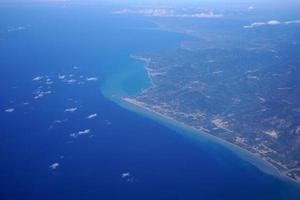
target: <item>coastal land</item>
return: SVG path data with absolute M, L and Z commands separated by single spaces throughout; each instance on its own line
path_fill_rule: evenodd
M 285 90 L 267 83 L 274 74 L 266 77 L 266 67 L 261 73 L 262 69 L 252 70 L 248 67 L 241 70 L 241 67 L 229 69 L 234 71 L 228 72 L 215 60 L 203 59 L 205 52 L 178 50 L 168 55 L 152 56 L 136 55 L 131 57 L 143 62 L 152 85 L 136 95 L 122 97 L 123 101 L 145 111 L 161 117 L 197 134 L 204 135 L 232 149 L 248 161 L 266 173 L 300 183 L 300 170 L 298 160 L 297 137 L 293 137 L 294 134 L 298 135 L 299 130 L 295 109 L 296 100 L 290 99 L 286 95 L 279 97 L 265 93 L 279 90 L 276 95 L 283 95 L 280 92 Z M 279 107 L 274 105 L 276 99 L 289 102 Z M 243 57 L 241 51 L 233 60 Z M 285 78 L 292 79 L 291 75 L 283 78 L 282 82 L 286 82 Z M 224 79 L 223 74 L 227 75 L 225 83 Z M 217 52 L 219 58 L 223 53 Z M 268 64 L 270 58 L 266 57 Z M 246 56 L 250 52 L 244 52 Z M 225 53 L 223 58 L 228 57 Z M 262 62 L 261 58 L 256 60 Z M 286 115 L 283 119 L 282 113 Z M 255 58 L 255 54 L 250 57 Z M 212 66 L 217 66 L 214 70 Z M 202 61 L 206 61 L 206 65 Z

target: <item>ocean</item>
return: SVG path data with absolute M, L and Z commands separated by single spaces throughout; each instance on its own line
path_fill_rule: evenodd
M 194 139 L 148 117 L 121 107 L 113 99 L 125 94 L 136 94 L 150 84 L 142 62 L 131 59 L 130 55 L 137 53 L 161 52 L 178 47 L 181 41 L 191 39 L 181 34 L 155 30 L 150 20 L 141 17 L 112 15 L 106 7 L 94 7 L 39 5 L 0 6 L 0 81 L 1 85 L 0 112 L 0 200 L 39 199 L 72 199 L 76 200 L 121 199 L 165 200 L 169 199 L 206 200 L 253 199 L 260 200 L 299 199 L 300 195 L 299 188 L 282 180 L 264 173 L 223 146 L 204 138 Z

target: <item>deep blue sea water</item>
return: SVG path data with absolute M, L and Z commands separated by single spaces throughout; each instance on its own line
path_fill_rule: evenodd
M 240 199 L 274 200 L 281 199 L 299 199 L 299 194 L 294 187 L 274 177 L 262 173 L 255 167 L 239 158 L 232 152 L 219 145 L 209 141 L 195 141 L 150 119 L 122 108 L 103 96 L 100 89 L 104 86 L 112 93 L 133 93 L 148 85 L 146 74 L 142 69 L 142 64 L 130 59 L 130 54 L 134 53 L 154 51 L 158 52 L 177 47 L 180 41 L 189 38 L 178 34 L 137 28 L 154 26 L 149 22 L 139 18 L 110 15 L 105 8 L 97 7 L 13 6 L 0 8 L 0 81 L 1 87 L 0 110 L 0 199 L 7 200 L 30 199 L 72 199 L 77 200 L 90 199 L 137 199 L 150 200 L 171 199 L 204 200 L 217 199 L 225 200 Z M 69 135 L 88 129 L 91 133 L 74 138 Z M 37 99 L 33 99 L 39 92 L 52 92 Z M 48 167 L 55 163 L 60 163 L 56 170 Z M 128 78 L 120 81 L 123 73 L 129 73 Z M 87 119 L 88 115 L 97 113 L 97 118 Z M 90 77 L 98 77 L 98 81 L 86 81 Z M 76 112 L 64 112 L 69 108 L 77 108 Z M 10 108 L 15 108 L 14 112 L 4 112 Z M 43 77 L 35 82 L 34 77 Z M 59 79 L 59 75 L 65 75 L 64 79 Z

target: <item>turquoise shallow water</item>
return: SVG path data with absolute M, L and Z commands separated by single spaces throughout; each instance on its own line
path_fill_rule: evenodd
M 128 58 L 129 62 L 127 63 L 123 63 L 123 68 L 119 71 L 113 75 L 109 75 L 104 85 L 101 90 L 105 96 L 110 97 L 116 98 L 120 98 L 123 96 L 128 96 L 135 95 L 142 91 L 144 89 L 150 86 L 150 81 L 144 68 L 144 63 L 140 61 L 136 61 L 130 58 Z

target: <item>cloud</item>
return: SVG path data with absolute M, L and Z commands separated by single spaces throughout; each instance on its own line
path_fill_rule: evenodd
M 125 180 L 127 182 L 131 183 L 136 181 L 136 180 L 129 172 L 125 172 L 121 174 L 121 178 Z
M 70 80 L 64 80 L 64 82 L 68 83 L 66 84 L 71 84 L 76 82 L 76 80 L 74 79 L 68 79 Z
M 60 75 L 59 73 L 58 78 L 58 79 L 63 80 L 66 78 L 66 75 Z
M 33 80 L 34 81 L 38 81 L 43 79 L 45 77 L 41 76 L 36 76 L 38 77 L 34 77 Z
M 298 20 L 294 20 L 283 22 L 286 24 L 299 24 L 300 23 L 300 19 Z
M 266 23 L 264 22 L 255 22 L 249 25 L 244 26 L 244 28 L 254 28 L 254 27 L 266 25 Z
M 9 109 L 5 109 L 4 112 L 11 113 L 15 111 L 15 109 L 13 108 L 7 108 Z
M 77 133 L 71 133 L 70 136 L 74 138 L 76 138 L 78 136 Z
M 97 113 L 93 113 L 95 114 L 90 114 L 87 118 L 87 119 L 91 119 L 97 117 Z
M 300 22 L 300 20 L 285 21 L 273 20 L 269 20 L 271 21 L 263 22 L 255 22 L 249 25 L 244 26 L 244 28 L 253 28 L 263 26 L 268 26 L 283 25 L 295 24 L 299 24 Z
M 74 108 L 69 108 L 65 109 L 65 112 L 74 112 L 78 110 L 78 108 L 76 107 L 72 107 Z
M 212 11 L 207 11 L 209 12 L 204 12 L 192 14 L 182 14 L 174 15 L 174 17 L 189 18 L 216 18 L 223 17 L 223 14 L 216 14 Z
M 41 91 L 39 90 L 35 92 L 35 94 L 34 99 L 38 99 L 44 97 L 44 96 L 52 93 L 52 91 L 48 90 L 50 91 Z
M 89 134 L 91 132 L 90 129 L 86 129 L 82 131 L 80 131 L 79 130 L 78 135 L 82 135 Z
M 89 129 L 84 129 L 86 130 L 79 131 L 76 133 L 74 133 L 70 134 L 71 137 L 76 138 L 79 136 L 84 135 L 90 134 L 91 132 L 91 130 Z
M 38 76 L 33 78 L 32 80 L 35 81 L 40 81 L 44 79 L 45 83 L 48 85 L 50 85 L 54 83 L 49 77 L 50 76 L 46 75 L 44 76 Z
M 266 23 L 269 25 L 276 25 L 281 24 L 281 22 L 277 20 L 271 20 Z
M 125 172 L 121 174 L 121 177 L 124 178 L 130 177 L 130 173 L 129 172 Z
M 85 79 L 88 81 L 97 81 L 98 79 L 98 77 L 89 77 Z
M 167 17 L 172 18 L 170 17 L 177 18 L 218 18 L 223 17 L 223 14 L 217 14 L 212 11 L 205 11 L 193 13 L 177 13 L 174 9 L 156 8 L 150 8 L 146 9 L 134 9 L 136 10 L 129 9 L 125 9 L 112 12 L 115 14 L 138 14 L 146 16 L 157 17 Z
M 253 10 L 255 8 L 253 6 L 249 6 L 248 9 L 249 10 Z
M 171 9 L 152 8 L 148 9 L 135 9 L 137 10 L 130 9 L 126 9 L 115 11 L 114 10 L 113 14 L 139 14 L 149 16 L 168 16 L 173 15 L 173 12 L 175 12 Z
M 46 79 L 46 84 L 49 85 L 53 84 L 54 82 L 49 78 Z
M 62 74 L 58 74 L 58 79 L 65 83 L 70 84 L 76 83 L 78 81 L 73 78 L 75 76 L 72 74 L 66 75 Z
M 7 29 L 7 32 L 11 32 L 22 31 L 26 29 L 27 28 L 23 26 L 19 26 L 17 27 L 11 27 Z
M 56 163 L 51 164 L 49 167 L 51 170 L 55 170 L 58 166 L 59 167 L 60 164 L 56 162 Z

